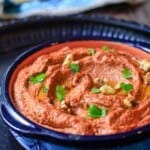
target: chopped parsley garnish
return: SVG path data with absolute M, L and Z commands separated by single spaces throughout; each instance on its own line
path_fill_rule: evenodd
M 48 88 L 46 88 L 45 86 L 43 87 L 42 88 L 43 93 L 48 93 Z
M 106 108 L 99 108 L 98 106 L 94 105 L 90 105 L 90 106 L 88 110 L 88 115 L 93 118 L 97 118 L 101 117 L 106 116 L 107 112 Z
M 104 52 L 114 52 L 114 49 L 109 47 L 110 46 L 103 46 L 102 49 Z
M 95 55 L 95 51 L 94 48 L 89 48 L 87 49 L 89 54 L 93 56 Z
M 59 102 L 60 101 L 61 102 L 63 100 L 66 93 L 66 91 L 62 85 L 57 85 L 56 88 L 56 96 Z
M 102 50 L 106 52 L 111 50 L 110 49 L 108 46 L 104 46 L 103 45 Z
M 133 86 L 134 85 L 130 84 L 121 83 L 120 86 L 125 92 L 126 93 L 131 92 L 133 90 Z
M 101 93 L 101 90 L 98 88 L 92 88 L 91 91 L 93 93 L 98 94 L 96 93 Z
M 79 72 L 80 66 L 80 65 L 75 63 L 71 63 L 70 65 L 69 63 L 69 68 L 75 73 Z
M 30 82 L 35 83 L 40 83 L 45 79 L 46 75 L 45 73 L 40 73 L 34 76 L 31 76 L 29 79 Z
M 133 78 L 132 77 L 132 74 L 130 69 L 126 68 L 125 67 L 122 71 L 122 73 L 124 77 L 124 78 L 129 79 Z

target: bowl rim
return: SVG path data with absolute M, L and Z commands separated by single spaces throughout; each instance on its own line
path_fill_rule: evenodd
M 40 135 L 57 139 L 62 140 L 72 141 L 76 141 L 80 140 L 80 142 L 92 141 L 95 142 L 110 141 L 128 138 L 137 135 L 150 131 L 150 124 L 139 127 L 132 130 L 118 133 L 105 135 L 96 135 L 98 136 L 92 135 L 79 135 L 67 133 L 60 132 L 55 130 L 49 129 L 32 121 L 27 118 L 19 112 L 12 102 L 8 92 L 9 82 L 11 75 L 14 71 L 15 69 L 18 65 L 20 63 L 24 60 L 29 56 L 36 52 L 41 50 L 42 52 L 42 48 L 49 46 L 51 46 L 51 41 L 46 41 L 46 42 L 35 46 L 23 52 L 18 56 L 15 59 L 9 66 L 4 73 L 2 77 L 2 81 L 1 83 L 2 89 L 1 87 L 2 92 L 2 96 L 5 100 L 7 105 L 8 105 L 9 109 L 13 109 L 11 110 L 25 121 L 31 125 L 36 129 L 32 133 L 32 129 L 30 132 L 28 132 L 22 128 L 18 129 L 19 128 L 13 129 L 21 133 L 26 134 L 36 135 Z M 139 49 L 148 53 L 150 53 L 147 50 L 143 49 L 143 47 L 134 43 L 128 43 L 135 47 Z M 11 115 L 12 119 L 15 119 L 12 117 L 14 117 L 12 113 Z M 9 125 L 10 124 L 6 123 L 6 120 L 3 119 L 5 123 Z M 78 42 L 76 41 L 69 41 L 69 43 L 72 42 Z M 104 41 L 110 42 L 110 40 L 106 40 Z M 92 41 L 98 41 L 96 40 L 89 40 Z M 111 42 L 117 42 L 115 41 L 111 40 L 113 41 Z M 22 122 L 18 122 L 21 124 L 22 124 Z M 124 43 L 120 43 L 123 44 L 124 46 Z M 59 44 L 62 42 L 58 43 Z

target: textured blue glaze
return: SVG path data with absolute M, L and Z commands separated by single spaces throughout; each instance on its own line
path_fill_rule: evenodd
M 85 148 L 81 148 L 73 147 L 75 146 L 69 147 L 65 146 L 57 145 L 51 142 L 47 142 L 45 141 L 32 138 L 23 137 L 17 133 L 11 130 L 11 132 L 16 139 L 22 146 L 28 150 L 149 150 L 150 148 L 150 139 L 143 140 L 139 142 L 133 143 L 129 145 L 123 145 L 125 146 L 120 145 L 114 146 L 116 147 L 108 148 L 104 147 L 94 148 L 96 149 L 92 148 L 88 148 L 90 149 Z M 66 144 L 67 146 L 67 141 Z

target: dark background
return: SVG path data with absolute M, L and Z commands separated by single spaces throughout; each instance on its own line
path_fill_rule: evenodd
M 82 14 L 97 15 L 106 15 L 121 19 L 123 19 L 131 21 L 135 21 L 139 23 L 150 25 L 150 1 L 148 0 L 143 4 L 142 4 L 135 6 L 130 6 L 126 4 L 116 5 L 111 5 L 106 7 L 95 9 L 84 13 Z M 21 148 L 10 134 L 7 128 L 2 121 L 0 117 L 0 150 L 23 150 L 23 148 Z M 9 63 L 12 61 L 16 54 L 16 52 L 9 52 L 9 56 L 8 54 L 0 54 L 0 62 L 1 60 L 0 69 L 0 76 L 1 78 L 2 74 Z M 7 59 L 7 64 L 6 62 Z M 136 149 L 138 150 L 138 148 Z

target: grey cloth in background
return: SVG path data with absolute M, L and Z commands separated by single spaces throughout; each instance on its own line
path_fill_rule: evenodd
M 42 15 L 59 16 L 72 14 L 76 14 L 84 11 L 100 7 L 110 4 L 115 4 L 119 3 L 126 2 L 130 4 L 136 4 L 142 2 L 146 0 L 4 0 L 0 0 L 1 1 L 0 16 L 2 18 L 11 18 L 9 17 L 19 18 L 36 15 Z

